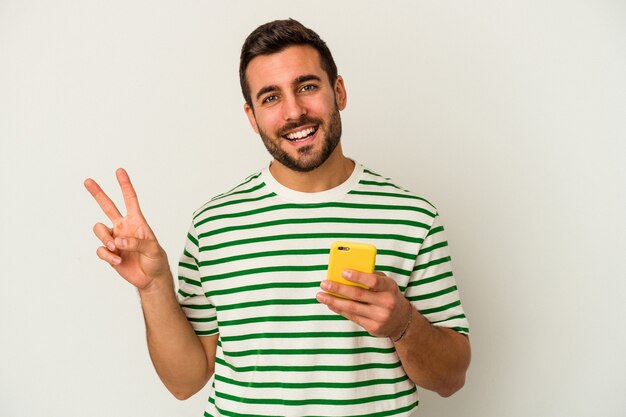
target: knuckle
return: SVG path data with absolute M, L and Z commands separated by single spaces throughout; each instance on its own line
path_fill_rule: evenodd
M 383 288 L 382 281 L 378 275 L 374 275 L 373 277 L 372 275 L 371 281 L 368 286 L 368 287 L 373 289 L 376 290 L 380 290 Z
M 121 239 L 121 243 L 122 243 L 124 249 L 129 250 L 133 250 L 137 249 L 138 245 L 138 242 L 133 238 L 127 237 L 125 237 Z
M 389 321 L 391 318 L 391 312 L 387 310 L 385 310 L 381 312 L 379 316 L 379 320 L 381 323 L 385 323 Z
M 106 238 L 110 237 L 111 234 L 110 229 L 108 229 L 105 225 L 101 223 L 98 223 L 93 226 L 93 230 L 94 234 L 102 240 L 106 239 Z
M 382 300 L 382 305 L 386 312 L 387 311 L 391 311 L 395 309 L 396 305 L 396 303 L 394 299 L 389 297 L 384 297 Z
M 337 297 L 331 296 L 329 296 L 324 304 L 325 304 L 327 308 L 334 312 L 339 314 L 341 312 L 339 311 L 340 309 L 336 306 L 335 299 Z
M 364 290 L 363 290 L 359 288 L 354 288 L 349 292 L 351 292 L 350 297 L 351 298 L 356 301 L 363 301 L 365 293 Z
M 346 311 L 351 314 L 357 314 L 358 304 L 354 303 L 348 303 L 346 306 L 345 311 Z
M 382 330 L 382 326 L 380 323 L 376 322 L 377 323 L 373 323 L 370 327 L 370 333 L 375 334 L 373 335 L 380 334 Z

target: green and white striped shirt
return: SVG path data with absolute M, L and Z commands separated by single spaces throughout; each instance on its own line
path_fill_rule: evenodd
M 217 196 L 195 212 L 179 267 L 179 302 L 198 336 L 219 334 L 215 370 L 205 416 L 409 416 L 418 403 L 417 387 L 407 378 L 390 339 L 371 336 L 358 325 L 329 310 L 315 298 L 321 280 L 325 279 L 330 245 L 337 240 L 371 243 L 377 247 L 376 269 L 393 278 L 407 298 L 431 323 L 465 333 L 469 331 L 451 268 L 448 246 L 436 209 L 427 201 L 395 185 L 390 180 L 357 165 L 351 177 L 338 187 L 319 193 L 296 192 L 279 184 L 266 168 L 228 192 Z

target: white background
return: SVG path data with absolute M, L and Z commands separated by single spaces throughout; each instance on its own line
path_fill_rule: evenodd
M 422 391 L 420 416 L 522 417 L 531 416 L 623 416 L 626 409 L 626 274 L 624 266 L 626 239 L 626 5 L 622 0 L 488 1 L 197 1 L 88 0 L 44 1 L 0 0 L 0 274 L 0 415 L 4 417 L 43 416 L 201 416 L 208 391 L 185 402 L 174 400 L 160 383 L 147 355 L 142 317 L 135 290 L 96 257 L 91 225 L 105 219 L 81 184 L 87 176 L 95 178 L 120 202 L 113 173 L 118 166 L 126 167 L 134 179 L 145 213 L 174 263 L 180 253 L 193 209 L 267 164 L 269 156 L 245 120 L 237 74 L 239 49 L 246 35 L 259 24 L 278 18 L 295 17 L 318 32 L 329 44 L 348 87 L 349 103 L 343 115 L 345 153 L 436 203 L 448 230 L 458 282 L 471 324 L 473 359 L 465 388 L 447 400 Z

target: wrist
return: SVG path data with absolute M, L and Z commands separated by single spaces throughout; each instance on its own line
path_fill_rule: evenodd
M 414 309 L 411 303 L 407 299 L 408 312 L 408 316 L 404 323 L 403 327 L 401 328 L 400 332 L 395 335 L 389 335 L 389 338 L 394 344 L 399 342 L 404 339 L 413 319 Z
M 169 294 L 174 292 L 174 288 L 173 281 L 171 274 L 166 274 L 166 275 L 153 278 L 146 286 L 142 288 L 138 288 L 138 292 L 141 298 L 147 297 L 151 297 L 165 294 Z

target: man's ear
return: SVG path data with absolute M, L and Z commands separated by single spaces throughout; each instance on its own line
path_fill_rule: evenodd
M 254 113 L 254 111 L 251 106 L 247 104 L 249 103 L 244 103 L 244 110 L 251 126 L 256 133 L 258 134 L 259 132 Z
M 341 76 L 337 76 L 334 88 L 336 104 L 339 110 L 345 109 L 347 102 L 347 93 L 345 87 L 343 78 Z

